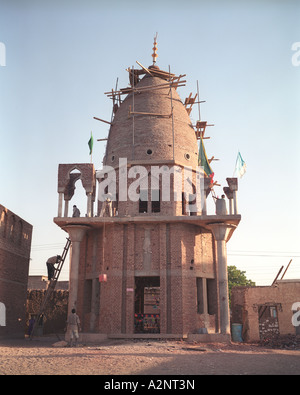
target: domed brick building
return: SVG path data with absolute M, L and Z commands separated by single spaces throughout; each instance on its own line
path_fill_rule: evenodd
M 155 66 L 156 52 L 155 48 L 153 65 L 147 68 L 141 65 L 141 69 L 128 69 L 130 86 L 106 93 L 113 102 L 113 116 L 110 125 L 103 168 L 95 171 L 93 164 L 59 164 L 58 183 L 59 202 L 58 215 L 53 221 L 70 235 L 72 243 L 72 250 L 70 266 L 70 283 L 69 310 L 75 307 L 81 319 L 84 336 L 137 337 L 167 337 L 204 336 L 208 339 L 217 335 L 227 338 L 230 333 L 228 297 L 226 245 L 240 220 L 236 205 L 237 180 L 231 178 L 224 189 L 229 200 L 229 215 L 225 210 L 208 215 L 206 208 L 206 199 L 214 185 L 204 168 L 200 167 L 198 139 L 201 145 L 206 123 L 202 121 L 193 126 L 189 114 L 196 99 L 182 101 L 177 89 L 185 84 L 184 76 L 176 76 Z M 68 203 L 74 194 L 75 184 L 80 178 L 87 195 L 87 211 L 84 217 L 68 217 Z M 97 208 L 95 203 L 97 193 Z

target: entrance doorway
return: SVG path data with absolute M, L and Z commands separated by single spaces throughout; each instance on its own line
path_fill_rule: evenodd
M 276 304 L 275 306 L 267 304 L 265 305 L 260 305 L 258 310 L 259 318 L 259 329 L 260 339 L 270 338 L 278 336 L 280 334 L 279 330 L 278 313 Z
M 160 333 L 160 277 L 136 277 L 135 280 L 135 318 L 134 316 L 135 333 Z

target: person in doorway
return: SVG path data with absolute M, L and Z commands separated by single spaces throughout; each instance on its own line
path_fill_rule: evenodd
M 73 204 L 73 215 L 71 216 L 76 217 L 80 217 L 80 211 L 75 204 L 74 206 Z
M 73 339 L 74 341 L 75 348 L 77 346 L 77 342 L 79 338 L 79 332 L 81 331 L 80 322 L 79 316 L 76 314 L 76 310 L 74 309 L 72 309 L 72 311 L 68 318 L 67 325 L 68 330 L 68 334 L 70 338 L 69 342 L 69 346 L 72 347 L 73 345 Z
M 56 255 L 56 256 L 51 257 L 47 260 L 46 265 L 47 265 L 48 277 L 48 281 L 50 281 L 54 278 L 55 270 L 55 264 L 57 264 L 61 261 L 61 257 L 60 255 Z

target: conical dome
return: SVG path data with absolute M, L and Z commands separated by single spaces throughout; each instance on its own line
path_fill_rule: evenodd
M 143 164 L 174 163 L 195 168 L 198 163 L 198 148 L 196 136 L 188 114 L 175 88 L 170 88 L 168 82 L 161 78 L 147 74 L 136 84 L 134 93 L 130 88 L 128 95 L 117 110 L 109 133 L 104 164 L 117 167 L 119 162 L 119 158 L 126 158 L 129 163 Z

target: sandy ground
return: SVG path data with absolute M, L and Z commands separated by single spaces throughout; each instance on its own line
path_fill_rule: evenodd
M 95 345 L 85 345 L 81 344 L 76 348 L 54 348 L 52 344 L 56 342 L 56 338 L 42 338 L 31 340 L 0 340 L 0 375 L 119 375 L 212 375 L 216 374 L 229 375 L 260 375 L 264 374 L 279 375 L 289 374 L 296 375 L 300 374 L 300 350 L 278 350 L 265 348 L 254 344 L 233 343 L 229 344 L 215 343 L 211 344 L 189 343 L 185 341 L 170 341 L 120 340 L 108 341 Z

